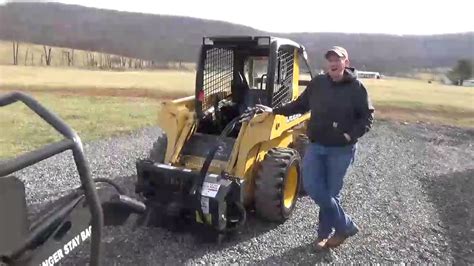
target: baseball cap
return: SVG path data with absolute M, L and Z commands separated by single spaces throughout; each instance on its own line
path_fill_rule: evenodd
M 348 53 L 346 49 L 342 47 L 338 46 L 333 46 L 332 48 L 328 50 L 325 54 L 325 58 L 327 59 L 330 54 L 333 53 L 342 58 L 344 58 L 348 59 Z

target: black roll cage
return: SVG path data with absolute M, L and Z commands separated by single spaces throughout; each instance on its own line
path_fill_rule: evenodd
M 203 117 L 202 102 L 199 98 L 203 92 L 204 82 L 204 66 L 206 58 L 206 53 L 209 49 L 218 48 L 222 48 L 236 50 L 244 50 L 248 49 L 263 50 L 267 50 L 269 61 L 266 76 L 266 82 L 267 102 L 270 103 L 274 92 L 275 78 L 275 70 L 278 66 L 278 51 L 285 48 L 296 49 L 304 62 L 310 73 L 311 78 L 313 78 L 313 73 L 307 59 L 305 47 L 291 40 L 283 38 L 279 38 L 268 36 L 214 36 L 212 37 L 204 37 L 203 40 L 199 57 L 195 83 L 195 102 L 196 112 L 199 118 Z M 303 82 L 299 85 L 303 85 L 308 84 Z

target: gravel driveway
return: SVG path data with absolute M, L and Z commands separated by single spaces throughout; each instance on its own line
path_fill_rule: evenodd
M 219 246 L 197 242 L 189 233 L 171 233 L 159 228 L 139 228 L 133 231 L 131 226 L 116 228 L 107 228 L 104 240 L 105 265 L 210 264 L 300 264 L 365 262 L 400 263 L 474 264 L 474 131 L 427 125 L 408 125 L 378 121 L 372 131 L 360 141 L 357 160 L 347 179 L 343 195 L 343 205 L 347 211 L 361 227 L 361 232 L 339 248 L 325 253 L 314 253 L 311 248 L 317 219 L 317 209 L 308 197 L 301 198 L 291 219 L 282 225 L 266 224 L 251 216 L 246 227 L 232 240 Z M 157 128 L 148 128 L 125 137 L 118 137 L 85 144 L 85 151 L 91 165 L 93 177 L 111 177 L 130 188 L 131 194 L 136 158 L 145 156 L 152 143 L 160 133 Z M 79 183 L 70 154 L 66 153 L 24 170 L 18 174 L 27 184 L 28 201 L 31 206 L 43 206 L 45 201 L 63 193 Z M 85 245 L 66 260 L 65 264 L 82 264 L 86 262 L 89 246 Z

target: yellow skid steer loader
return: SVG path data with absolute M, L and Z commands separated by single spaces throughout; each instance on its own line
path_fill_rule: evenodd
M 308 83 L 299 79 L 301 61 L 312 76 L 304 47 L 288 39 L 269 37 L 237 36 L 203 37 L 197 72 L 195 94 L 189 97 L 163 102 L 158 117 L 158 123 L 165 133 L 155 142 L 148 159 L 137 161 L 137 177 L 136 191 L 144 200 L 147 210 L 144 220 L 145 224 L 175 225 L 185 220 L 210 228 L 219 235 L 233 230 L 244 224 L 247 210 L 254 209 L 259 217 L 274 222 L 283 222 L 289 218 L 295 206 L 301 181 L 301 154 L 307 140 L 304 133 L 309 114 L 287 117 L 262 113 L 255 105 L 260 104 L 275 108 L 295 100 L 301 94 L 300 86 Z

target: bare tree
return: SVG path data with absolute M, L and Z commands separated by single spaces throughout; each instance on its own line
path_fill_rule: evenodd
M 67 56 L 68 58 L 67 53 L 69 52 L 65 51 L 61 51 L 61 65 L 66 65 L 67 60 L 68 62 Z
M 112 64 L 111 55 L 107 54 L 105 57 L 106 64 L 109 69 L 113 68 L 112 67 Z
M 68 55 L 68 64 L 74 66 L 74 49 L 71 49 L 71 51 L 69 55 L 71 56 L 69 57 Z
M 47 66 L 50 66 L 51 62 L 51 53 L 52 47 L 48 47 L 48 48 L 45 46 L 43 46 L 44 50 L 44 54 L 45 60 Z
M 17 41 L 13 41 L 13 63 L 14 65 L 18 65 L 18 56 L 19 46 L 19 42 Z
M 26 67 L 27 63 L 29 49 L 28 47 L 26 50 L 24 61 L 24 64 Z
M 72 51 L 62 51 L 62 60 L 64 65 L 66 64 L 63 62 L 67 62 L 67 66 L 75 65 L 74 64 L 74 49 L 70 50 Z
M 13 47 L 12 53 L 13 55 L 13 65 L 16 65 L 17 64 L 16 55 L 16 51 L 15 53 L 16 49 L 16 45 L 15 41 L 12 41 Z
M 124 69 L 126 67 L 126 63 L 127 61 L 126 57 L 121 56 L 120 58 L 121 62 L 121 65 Z
M 143 64 L 143 60 L 141 59 L 135 59 L 135 69 L 142 69 Z
M 102 68 L 103 64 L 103 55 L 101 54 L 99 54 L 99 68 Z
M 97 67 L 97 61 L 96 61 L 94 53 L 87 53 L 87 66 L 92 67 Z

